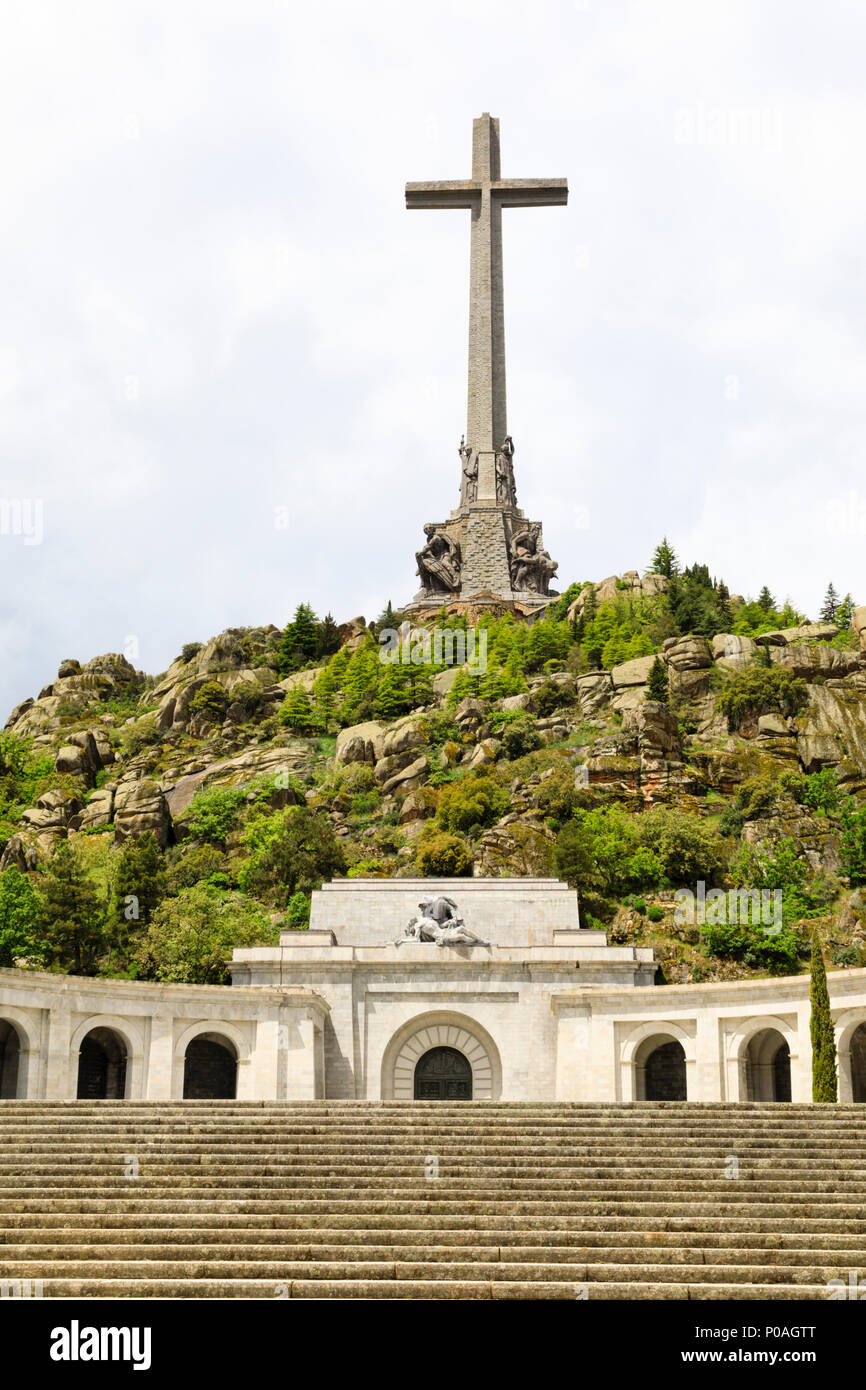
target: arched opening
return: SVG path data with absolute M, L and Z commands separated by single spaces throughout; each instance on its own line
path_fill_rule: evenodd
M 234 1045 L 222 1035 L 204 1033 L 198 1035 L 191 1040 L 186 1049 L 184 1065 L 183 1099 L 232 1100 L 236 1098 L 237 1075 L 237 1055 Z
M 686 1060 L 684 1048 L 680 1042 L 665 1035 L 655 1035 L 644 1040 L 635 1057 L 635 1087 L 636 1099 L 654 1101 L 685 1101 L 687 1097 Z
M 21 1067 L 21 1040 L 15 1026 L 6 1020 L 0 1018 L 0 1099 L 17 1099 Z
M 422 1100 L 472 1100 L 472 1067 L 465 1055 L 453 1047 L 441 1046 L 428 1050 L 416 1063 L 414 1077 L 414 1098 Z
M 499 1100 L 503 1093 L 502 1065 L 496 1042 L 483 1026 L 469 1016 L 443 1010 L 423 1014 L 407 1020 L 393 1035 L 383 1051 L 381 1065 L 381 1100 L 410 1102 L 417 1098 L 415 1084 L 417 1065 L 427 1053 L 443 1048 L 456 1051 L 468 1065 L 471 1089 L 468 1097 L 475 1101 Z M 455 1073 L 450 1079 L 458 1079 Z
M 858 1103 L 866 1103 L 866 1023 L 861 1023 L 853 1032 L 850 1043 L 850 1060 L 852 1091 L 852 1101 Z
M 98 1027 L 93 1029 L 82 1039 L 79 1050 L 77 1089 L 77 1098 L 86 1100 L 123 1099 L 126 1093 L 127 1059 L 127 1049 L 124 1040 L 112 1028 Z
M 778 1029 L 768 1028 L 755 1033 L 748 1042 L 745 1055 L 746 1067 L 746 1099 L 750 1101 L 767 1102 L 791 1102 L 791 1076 L 790 1051 L 788 1043 Z

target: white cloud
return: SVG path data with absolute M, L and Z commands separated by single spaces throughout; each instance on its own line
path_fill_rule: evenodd
M 836 0 L 828 13 L 802 3 L 663 0 L 450 1 L 431 10 L 386 0 L 300 7 L 291 0 L 155 0 L 145 9 L 88 0 L 15 7 L 6 18 L 0 60 L 0 170 L 5 206 L 0 228 L 0 496 L 42 498 L 47 526 L 41 547 L 0 535 L 0 703 L 4 710 L 51 679 L 61 658 L 118 648 L 136 633 L 147 669 L 163 669 L 184 642 L 231 624 L 283 621 L 302 598 L 343 618 L 411 595 L 422 522 L 447 515 L 457 496 L 457 442 L 464 427 L 469 228 L 466 213 L 405 212 L 404 181 L 469 175 L 472 118 L 486 108 L 501 117 L 504 173 L 569 176 L 569 209 L 508 211 L 505 218 L 509 401 L 521 503 L 541 519 L 563 582 L 645 565 L 661 533 L 743 592 L 764 584 L 814 612 L 828 580 L 857 593 L 862 569 L 862 473 L 866 363 L 865 187 L 858 174 L 866 127 L 860 67 L 866 19 L 855 0 Z M 274 527 L 275 506 L 289 507 L 289 529 Z

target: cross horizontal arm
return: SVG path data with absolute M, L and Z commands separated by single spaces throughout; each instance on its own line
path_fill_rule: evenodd
M 406 206 L 410 209 L 427 208 L 471 208 L 476 205 L 484 188 L 489 188 L 490 193 L 503 207 L 562 205 L 567 203 L 568 191 L 566 179 L 512 179 L 483 184 L 477 181 L 444 181 L 406 184 Z
M 515 179 L 496 181 L 490 185 L 491 193 L 504 207 L 528 206 L 567 205 L 568 191 L 566 179 L 525 180 Z
M 472 208 L 481 197 L 481 185 L 470 181 L 441 181 L 425 183 L 406 183 L 406 205 L 408 209 L 427 208 Z

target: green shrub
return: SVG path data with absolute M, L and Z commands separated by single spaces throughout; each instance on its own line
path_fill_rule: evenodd
M 187 823 L 188 830 L 193 839 L 222 847 L 235 824 L 240 808 L 246 803 L 246 790 L 238 787 L 222 788 L 213 787 L 200 790 L 193 799 Z
M 257 681 L 240 681 L 232 687 L 229 697 L 230 703 L 236 703 L 240 704 L 247 718 L 253 718 L 263 706 L 263 686 Z
M 0 967 L 13 967 L 16 959 L 24 957 L 42 962 L 45 954 L 43 944 L 37 941 L 37 925 L 40 909 L 39 899 L 28 878 L 12 865 L 0 874 Z
M 157 718 L 155 714 L 149 713 L 128 724 L 123 725 L 120 731 L 120 740 L 123 751 L 128 756 L 134 756 L 140 752 L 146 747 L 158 743 L 161 735 L 157 723 Z
M 843 803 L 840 816 L 841 822 L 841 854 L 843 865 L 853 884 L 866 883 L 866 806 L 858 808 L 853 798 L 849 798 Z
M 789 769 L 779 774 L 778 785 L 780 792 L 786 793 L 794 798 L 799 803 L 803 802 L 807 784 L 807 776 L 799 770 Z
M 779 794 L 779 785 L 773 777 L 765 774 L 760 774 L 747 779 L 741 785 L 736 793 L 735 805 L 741 816 L 743 821 L 758 819 L 766 815 L 772 807 Z
M 696 883 L 699 879 L 711 884 L 725 863 L 724 846 L 718 831 L 705 821 L 684 811 L 658 806 L 637 818 L 636 832 L 641 845 L 657 859 L 661 867 L 661 876 L 671 885 Z
M 647 909 L 646 904 L 644 899 L 640 897 L 635 896 L 628 899 L 629 904 L 638 914 L 642 916 L 646 915 Z
M 156 910 L 134 955 L 142 977 L 169 982 L 205 984 L 225 984 L 230 982 L 228 967 L 234 947 L 277 944 L 277 932 L 259 905 L 237 892 L 225 893 L 202 882 L 181 890 L 176 898 L 165 899 Z
M 441 788 L 437 810 L 437 819 L 440 826 L 446 829 L 466 832 L 473 826 L 483 827 L 491 825 L 503 815 L 508 805 L 508 793 L 491 778 L 483 776 L 466 776 L 459 781 L 446 784 Z
M 664 918 L 664 912 L 662 908 L 656 905 L 651 905 L 647 910 L 647 916 L 650 921 L 654 923 L 661 922 Z
M 309 892 L 320 886 L 323 880 L 346 872 L 345 856 L 327 817 L 320 812 L 304 806 L 294 806 L 270 815 L 253 816 L 245 827 L 243 842 L 250 855 L 238 872 L 238 882 L 243 889 L 270 899 L 279 904 L 286 904 L 297 890 Z
M 786 716 L 795 715 L 808 701 L 806 682 L 784 667 L 759 665 L 749 666 L 746 670 L 733 674 L 719 695 L 719 707 L 728 719 L 729 727 L 734 731 L 746 718 L 776 711 Z
M 530 753 L 540 748 L 542 744 L 541 736 L 536 727 L 534 720 L 525 714 L 505 727 L 502 734 L 503 749 L 508 760 L 513 761 Z
M 169 892 L 175 894 L 200 881 L 209 881 L 214 875 L 224 874 L 226 866 L 223 854 L 211 843 L 194 843 L 184 846 L 180 856 L 169 865 L 166 877 L 166 885 Z
M 184 663 L 188 663 L 202 650 L 203 644 L 198 642 L 187 643 L 183 646 L 180 658 Z
M 739 924 L 718 923 L 701 925 L 700 932 L 706 944 L 706 948 L 711 955 L 724 959 L 740 959 L 745 953 L 749 940 L 749 932 Z
M 462 877 L 471 875 L 472 863 L 471 855 L 466 845 L 458 836 L 445 832 L 437 832 L 425 827 L 417 842 L 416 863 L 419 874 L 424 877 Z
M 543 682 L 534 692 L 532 697 L 534 709 L 540 717 L 545 718 L 552 714 L 557 710 L 574 702 L 575 695 L 573 687 L 548 679 Z
M 291 897 L 288 903 L 286 915 L 286 922 L 288 926 L 295 928 L 303 928 L 309 925 L 311 906 L 311 898 L 302 891 L 296 891 Z
M 195 692 L 190 702 L 189 709 L 192 716 L 204 716 L 210 723 L 222 723 L 229 703 L 229 696 L 221 684 L 215 680 L 208 680 Z
M 806 777 L 802 799 L 803 803 L 811 809 L 830 815 L 838 810 L 840 798 L 838 786 L 838 774 L 836 768 L 826 767 Z

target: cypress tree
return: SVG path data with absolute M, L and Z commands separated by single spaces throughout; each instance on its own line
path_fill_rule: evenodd
M 817 1103 L 834 1103 L 837 1099 L 837 1082 L 835 1037 L 828 992 L 824 960 L 818 931 L 814 931 L 812 937 L 810 977 L 810 1000 L 811 1006 L 810 1029 L 812 1048 L 812 1100 Z

